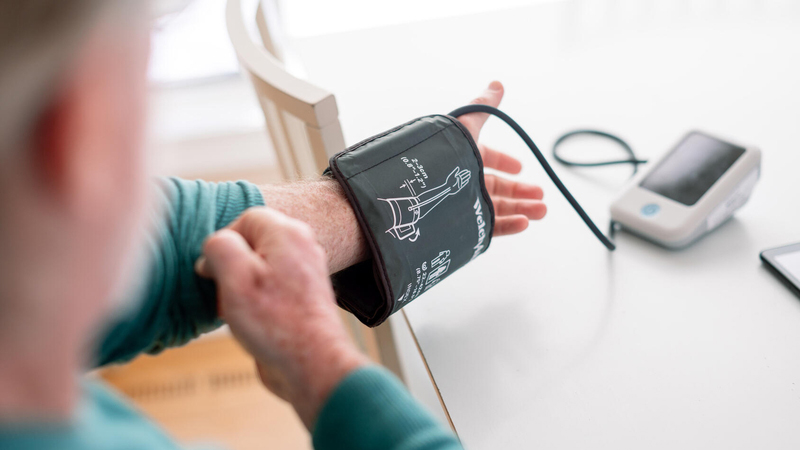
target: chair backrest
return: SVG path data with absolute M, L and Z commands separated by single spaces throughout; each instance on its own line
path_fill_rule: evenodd
M 228 32 L 241 65 L 252 81 L 265 117 L 267 126 L 284 178 L 288 180 L 319 176 L 327 166 L 329 157 L 344 149 L 344 140 L 338 116 L 338 108 L 333 94 L 287 72 L 269 32 L 269 23 L 264 14 L 272 12 L 259 4 L 256 20 L 263 42 L 256 42 L 249 33 L 242 7 L 242 0 L 228 0 L 226 14 Z

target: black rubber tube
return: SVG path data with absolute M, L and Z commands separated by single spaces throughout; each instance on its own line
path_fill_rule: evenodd
M 639 165 L 647 163 L 649 161 L 638 159 L 629 144 L 620 138 L 610 133 L 602 131 L 590 129 L 578 129 L 566 133 L 559 137 L 553 145 L 552 150 L 552 154 L 555 160 L 564 165 L 578 167 L 593 167 L 614 165 L 629 164 L 633 165 L 633 176 L 637 173 Z M 559 155 L 558 150 L 559 146 L 565 141 L 571 138 L 580 135 L 589 135 L 602 137 L 613 141 L 619 145 L 626 153 L 630 155 L 630 159 L 603 161 L 584 163 L 567 160 Z
M 512 119 L 507 115 L 498 109 L 487 105 L 476 104 L 459 107 L 448 114 L 456 118 L 465 114 L 478 112 L 479 113 L 487 113 L 496 116 L 508 124 L 523 140 L 528 146 L 543 168 L 555 185 L 568 201 L 585 223 L 606 248 L 611 251 L 615 250 L 615 245 L 602 233 L 560 180 L 544 157 L 542 153 L 533 141 L 521 127 Z

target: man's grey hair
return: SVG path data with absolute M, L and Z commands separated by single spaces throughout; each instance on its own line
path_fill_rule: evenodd
M 52 99 L 58 79 L 77 50 L 82 39 L 95 21 L 108 7 L 124 0 L 0 0 L 0 157 L 5 156 L 10 149 L 22 145 L 29 136 L 37 118 Z

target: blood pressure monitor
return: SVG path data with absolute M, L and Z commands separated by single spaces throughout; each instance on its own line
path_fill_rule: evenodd
M 611 252 L 617 247 L 599 229 L 561 181 L 531 138 L 511 117 L 490 105 L 472 104 L 452 110 L 448 115 L 435 114 L 418 118 L 367 139 L 333 156 L 325 173 L 338 181 L 352 207 L 373 258 L 333 274 L 331 280 L 338 304 L 369 326 L 376 326 L 452 273 L 485 252 L 491 242 L 495 223 L 494 207 L 485 185 L 483 161 L 474 139 L 457 117 L 473 113 L 487 113 L 501 119 L 522 138 L 549 177 L 598 240 Z M 683 247 L 721 224 L 747 201 L 760 173 L 760 150 L 728 143 L 699 132 L 692 132 L 650 170 L 636 177 L 611 207 L 612 220 L 632 231 L 668 247 Z M 615 138 L 626 148 L 632 159 L 597 163 L 571 163 L 578 166 L 606 165 L 623 163 L 642 164 L 622 140 Z M 553 155 L 561 161 L 554 149 L 566 137 L 587 131 L 570 132 L 555 142 Z
M 624 229 L 668 248 L 681 248 L 687 246 L 731 217 L 734 212 L 746 203 L 760 175 L 760 149 L 733 144 L 694 130 L 688 134 L 658 162 L 632 179 L 622 193 L 611 205 L 611 219 Z

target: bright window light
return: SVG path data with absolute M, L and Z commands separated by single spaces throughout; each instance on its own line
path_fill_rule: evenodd
M 156 0 L 160 10 L 170 11 L 160 19 L 153 35 L 153 45 L 149 76 L 152 82 L 158 85 L 167 85 L 219 78 L 238 72 L 238 62 L 228 37 L 225 22 L 225 10 L 226 0 Z M 389 2 L 370 0 L 266 0 L 277 2 L 287 39 L 321 35 L 475 13 L 557 0 L 405 0 L 401 2 Z M 246 7 L 255 10 L 258 0 L 246 0 Z

